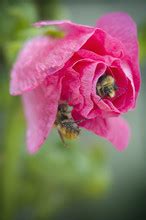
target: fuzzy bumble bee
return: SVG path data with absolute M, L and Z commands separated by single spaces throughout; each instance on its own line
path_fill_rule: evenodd
M 72 140 L 77 138 L 79 136 L 80 132 L 79 126 L 77 124 L 73 119 L 70 114 L 68 107 L 69 106 L 65 103 L 61 103 L 63 104 L 59 104 L 57 113 L 55 123 L 55 125 L 57 129 L 63 143 L 65 144 L 65 140 L 63 139 L 68 139 Z
M 116 92 L 118 88 L 118 86 L 116 84 L 115 80 L 111 75 L 105 74 L 101 76 L 98 81 L 96 85 L 96 94 L 100 96 L 102 98 L 106 98 L 106 97 L 110 98 L 114 98 L 116 96 Z

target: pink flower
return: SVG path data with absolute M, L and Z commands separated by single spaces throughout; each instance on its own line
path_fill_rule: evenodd
M 113 117 L 134 108 L 140 85 L 140 78 L 138 62 L 138 52 L 136 30 L 135 25 L 132 20 L 128 15 L 121 13 L 114 13 L 101 18 L 98 23 L 97 27 L 92 27 L 75 24 L 69 21 L 44 21 L 34 24 L 37 26 L 47 26 L 54 25 L 64 31 L 65 36 L 62 38 L 54 38 L 47 36 L 43 36 L 37 37 L 27 42 L 20 53 L 11 73 L 11 86 L 10 90 L 12 95 L 22 95 L 23 99 L 28 126 L 27 135 L 27 144 L 29 152 L 33 153 L 37 151 L 49 134 L 53 126 L 56 116 L 59 100 L 67 101 L 74 108 L 72 114 L 75 121 L 84 118 L 88 119 L 79 125 L 105 138 L 114 144 L 120 151 L 127 146 L 129 137 L 129 129 L 127 123 L 122 119 L 118 117 Z M 97 93 L 97 85 L 99 78 L 106 74 L 111 75 L 119 88 L 114 98 L 102 97 Z M 119 129 L 123 131 L 119 134 Z
M 63 84 L 66 89 L 63 88 L 62 99 L 69 100 L 70 104 L 85 118 L 95 118 L 97 115 L 105 117 L 110 116 L 116 116 L 129 110 L 135 108 L 136 101 L 140 86 L 140 75 L 138 59 L 138 47 L 136 26 L 130 17 L 123 13 L 111 13 L 101 18 L 97 23 L 97 28 L 92 36 L 74 55 L 66 64 L 64 68 L 65 76 Z M 117 89 L 113 98 L 106 95 L 101 96 L 97 90 L 97 86 L 103 76 L 110 76 L 114 79 Z M 68 85 L 68 81 L 72 82 L 76 81 L 76 87 L 70 83 Z M 67 95 L 66 91 L 67 89 L 69 92 Z

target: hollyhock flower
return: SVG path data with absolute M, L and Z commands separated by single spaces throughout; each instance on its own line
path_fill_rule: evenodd
M 36 23 L 35 26 L 41 27 L 44 26 L 57 26 L 59 30 L 64 31 L 64 36 L 59 38 L 54 38 L 50 36 L 43 35 L 35 38 L 27 42 L 20 53 L 16 62 L 12 69 L 10 90 L 12 95 L 22 95 L 23 99 L 28 126 L 27 135 L 27 143 L 29 151 L 34 154 L 44 142 L 54 124 L 57 112 L 58 104 L 60 100 L 67 102 L 73 107 L 72 115 L 75 120 L 88 119 L 80 124 L 80 125 L 93 132 L 105 138 L 111 142 L 120 150 L 127 146 L 129 137 L 129 129 L 127 123 L 119 117 L 113 117 L 125 112 L 134 107 L 139 90 L 140 84 L 140 79 L 138 61 L 138 54 L 136 30 L 135 25 L 131 18 L 127 15 L 122 13 L 111 14 L 111 18 L 114 17 L 115 21 L 111 19 L 111 23 L 109 18 L 104 17 L 98 22 L 97 27 L 92 27 L 73 23 L 69 21 L 44 21 Z M 118 89 L 114 98 L 108 97 L 102 97 L 97 91 L 97 87 L 101 76 L 110 75 L 115 82 Z M 118 132 L 119 129 L 123 131 L 120 135 Z M 118 30 L 120 25 L 123 30 Z M 108 29 L 108 25 L 113 27 Z M 106 26 L 106 21 L 109 24 Z
M 66 72 L 66 76 L 63 81 L 64 89 L 62 93 L 62 99 L 69 100 L 70 104 L 85 118 L 93 118 L 99 115 L 105 117 L 112 116 L 116 116 L 129 110 L 135 108 L 136 101 L 140 86 L 140 76 L 138 56 L 138 46 L 136 26 L 132 19 L 126 13 L 111 13 L 99 19 L 97 23 L 97 28 L 95 32 L 92 36 L 73 56 L 66 64 L 63 71 Z M 114 81 L 112 97 L 111 98 L 105 90 L 105 94 L 101 95 L 97 88 L 102 78 L 110 75 Z M 76 86 L 72 85 L 72 83 L 68 83 L 68 81 L 72 82 L 76 81 Z M 69 90 L 69 95 L 65 92 Z

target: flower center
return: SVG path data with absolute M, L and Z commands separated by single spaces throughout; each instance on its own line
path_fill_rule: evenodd
M 115 79 L 113 78 L 114 77 L 108 74 L 105 74 L 101 76 L 98 80 L 96 86 L 96 94 L 100 96 L 101 98 L 105 98 L 106 97 L 111 98 L 115 97 L 117 89 L 118 89 L 118 87 L 115 82 Z

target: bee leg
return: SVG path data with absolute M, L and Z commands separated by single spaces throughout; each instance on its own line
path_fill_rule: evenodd
M 105 98 L 106 98 L 106 95 L 102 96 L 98 101 L 99 102 Z
M 99 102 L 104 98 L 102 97 L 97 101 Z
M 74 124 L 75 122 L 78 126 L 78 124 L 83 122 L 87 120 L 89 120 L 85 118 L 85 119 L 78 120 L 73 122 Z
M 65 147 L 67 147 L 67 144 L 66 144 L 63 136 L 61 132 L 59 131 L 61 130 L 57 130 L 62 142 Z
M 66 111 L 67 114 L 70 114 L 71 112 L 71 110 Z

